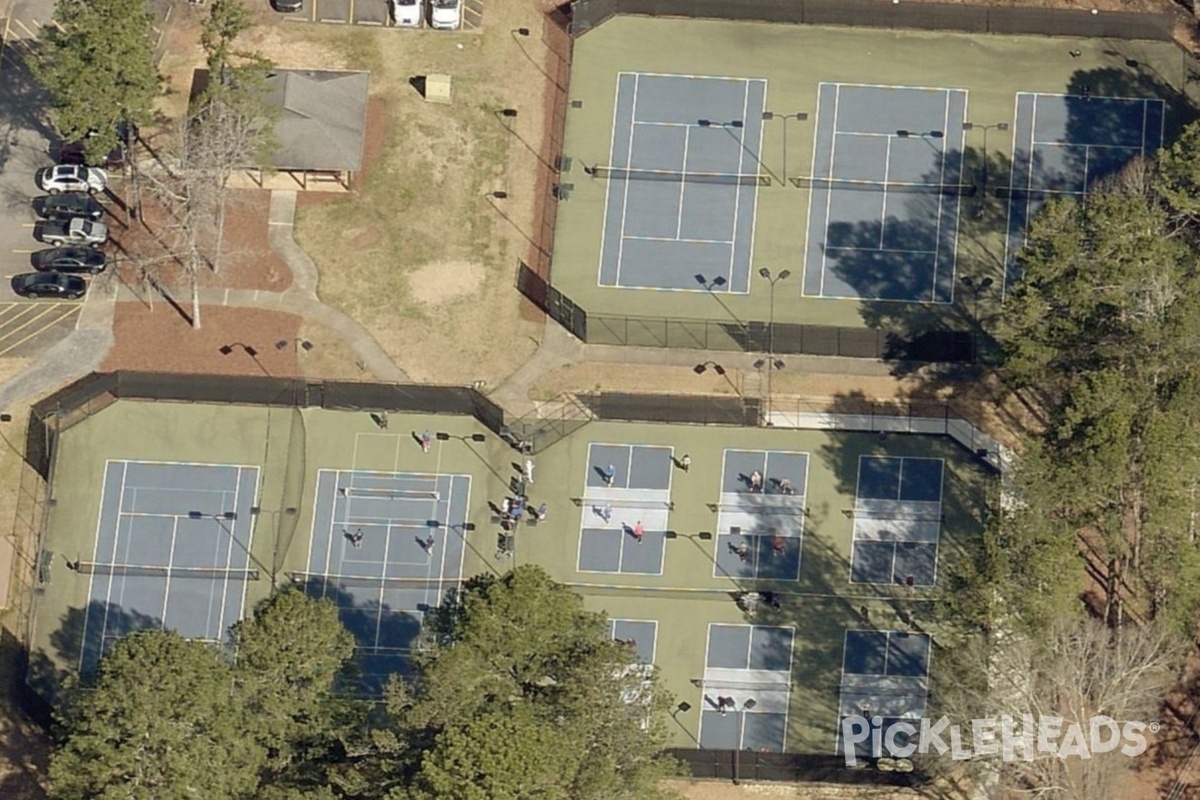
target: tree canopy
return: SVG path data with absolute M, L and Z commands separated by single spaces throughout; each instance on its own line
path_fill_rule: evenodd
M 522 566 L 499 578 L 486 576 L 474 579 L 432 615 L 426 650 L 416 658 L 416 676 L 411 687 L 394 680 L 387 690 L 389 725 L 377 738 L 378 753 L 357 771 L 356 781 L 386 788 L 388 798 L 461 800 L 514 798 L 613 799 L 659 797 L 658 780 L 673 768 L 661 754 L 666 742 L 665 713 L 670 701 L 652 668 L 637 663 L 633 648 L 611 640 L 605 616 L 584 610 L 581 598 L 569 588 L 553 582 L 539 567 Z
M 151 34 L 153 19 L 144 0 L 61 0 L 55 5 L 54 24 L 43 25 L 39 38 L 40 51 L 29 62 L 31 72 L 53 97 L 52 114 L 55 127 L 66 140 L 74 140 L 93 134 L 85 142 L 87 155 L 92 158 L 106 154 L 118 145 L 117 125 L 122 122 L 143 125 L 151 120 L 153 101 L 161 90 L 162 79 L 155 67 Z

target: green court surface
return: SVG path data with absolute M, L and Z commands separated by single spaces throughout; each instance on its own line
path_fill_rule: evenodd
M 1172 44 L 904 31 L 878 31 L 764 23 L 615 16 L 575 40 L 564 146 L 564 201 L 558 207 L 551 283 L 591 315 L 666 317 L 722 323 L 768 320 L 773 293 L 758 269 L 791 273 L 774 287 L 774 319 L 779 322 L 851 326 L 962 324 L 998 303 L 1004 286 L 1010 203 L 1001 193 L 1012 181 L 1014 138 L 1025 123 L 1018 110 L 1018 94 L 1163 100 L 1167 143 L 1193 114 L 1186 99 L 1191 61 Z M 814 202 L 829 204 L 829 192 L 795 185 L 794 179 L 831 176 L 877 182 L 963 183 L 969 195 L 937 201 L 924 194 L 889 193 L 871 229 L 868 192 L 832 192 L 846 214 L 811 208 Z M 765 176 L 758 189 L 662 183 L 589 175 L 594 165 Z M 859 294 L 837 296 L 811 271 L 820 268 L 826 223 L 847 250 L 866 253 L 846 269 Z M 884 287 L 909 252 L 936 253 L 938 287 L 931 293 Z M 897 89 L 886 103 L 843 97 L 839 113 L 833 86 Z M 945 115 L 904 112 L 932 92 L 954 95 Z M 696 78 L 730 79 L 752 87 L 732 101 Z M 935 245 L 912 244 L 913 230 L 936 217 Z M 888 141 L 889 156 L 865 139 L 848 140 L 875 125 Z M 729 281 L 709 292 L 691 273 Z M 603 321 L 589 318 L 589 339 L 604 340 Z M 733 239 L 728 266 L 716 266 L 725 239 Z M 954 160 L 953 181 L 935 165 L 942 158 Z M 865 221 L 852 239 L 842 218 Z M 834 138 L 845 155 L 837 164 L 827 142 Z M 934 169 L 918 175 L 918 168 L 935 152 Z M 845 159 L 861 154 L 862 175 Z M 870 230 L 878 231 L 877 244 L 862 244 Z M 1074 128 L 1089 128 L 1090 120 L 1080 116 Z M 1082 140 L 1069 133 L 1064 148 Z
M 864 508 L 877 504 L 889 528 L 920 516 L 936 533 L 926 544 L 936 576 L 979 532 L 989 474 L 971 453 L 945 437 L 829 431 L 593 422 L 535 457 L 534 482 L 525 487 L 531 509 L 547 504 L 545 521 L 519 520 L 511 553 L 500 552 L 501 520 L 494 509 L 513 493 L 525 459 L 472 418 L 392 414 L 386 431 L 366 413 L 141 402 L 125 399 L 62 432 L 46 546 L 54 555 L 36 621 L 30 682 L 48 689 L 77 666 L 88 628 L 102 618 L 110 634 L 162 623 L 154 614 L 123 608 L 116 593 L 98 610 L 93 575 L 75 572 L 67 562 L 93 560 L 100 534 L 106 465 L 114 461 L 244 465 L 261 468 L 250 555 L 260 575 L 246 584 L 246 610 L 299 572 L 314 572 L 309 548 L 331 541 L 327 500 L 318 496 L 322 470 L 354 470 L 356 474 L 456 475 L 470 478 L 465 524 L 437 534 L 464 536 L 462 576 L 534 562 L 582 594 L 588 607 L 622 620 L 655 624 L 654 642 L 639 641 L 639 652 L 652 653 L 667 690 L 688 707 L 673 714 L 674 745 L 722 748 L 712 698 L 727 679 L 743 703 L 768 673 L 725 674 L 705 662 L 711 623 L 791 628 L 792 645 L 759 654 L 774 666 L 776 720 L 786 720 L 786 751 L 827 754 L 835 751 L 845 632 L 851 629 L 920 630 L 936 588 L 935 573 L 915 568 L 916 586 L 905 586 L 906 566 L 875 580 L 851 582 L 852 572 L 871 565 L 855 557 L 855 531 L 870 531 Z M 406 607 L 406 589 L 382 600 L 401 619 L 419 619 L 420 601 Z M 748 591 L 774 591 L 779 608 L 762 603 L 749 614 L 735 599 Z M 365 665 L 391 664 L 372 657 L 402 658 L 402 651 L 363 652 Z M 361 613 L 362 588 L 337 597 Z M 762 471 L 766 491 L 750 492 L 751 473 Z M 744 539 L 755 547 L 743 560 L 734 550 Z M 603 523 L 595 506 L 611 505 L 611 522 Z M 420 446 L 419 433 L 432 432 L 429 453 Z M 638 522 L 646 529 L 641 544 L 632 535 Z M 603 475 L 612 463 L 615 474 L 610 488 Z M 760 712 L 769 709 L 767 693 L 759 695 Z M 396 565 L 395 548 L 380 564 Z M 127 560 L 143 564 L 135 547 Z

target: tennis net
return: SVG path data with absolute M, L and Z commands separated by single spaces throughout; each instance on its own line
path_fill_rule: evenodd
M 851 179 L 800 177 L 789 178 L 795 187 L 801 188 L 862 191 L 884 193 L 902 193 L 957 196 L 974 196 L 979 188 L 974 184 L 941 184 L 902 182 L 879 182 Z
M 399 577 L 363 576 L 298 572 L 290 572 L 292 582 L 300 586 L 335 585 L 350 588 L 387 588 L 443 591 L 446 587 L 458 584 L 457 580 L 422 577 Z
M 578 498 L 575 502 L 579 505 L 591 508 L 602 508 L 609 506 L 616 508 L 638 508 L 674 510 L 674 502 L 667 500 L 651 500 L 628 498 Z
M 999 187 L 996 191 L 996 197 L 1003 199 L 1023 199 L 1044 200 L 1064 198 L 1078 198 L 1083 196 L 1083 192 L 1064 190 L 1044 189 L 1021 187 Z
M 945 514 L 913 513 L 906 513 L 861 509 L 854 509 L 852 513 L 855 519 L 887 521 L 930 522 L 945 523 Z
M 440 492 L 433 490 L 364 488 L 350 486 L 348 487 L 339 487 L 339 492 L 349 498 L 403 499 L 422 500 L 440 500 Z
M 587 168 L 587 173 L 594 178 L 622 180 L 642 180 L 691 183 L 702 183 L 739 186 L 743 185 L 758 186 L 771 186 L 771 179 L 769 175 L 759 173 L 743 174 L 669 170 L 643 169 L 597 165 Z
M 191 578 L 213 580 L 260 581 L 259 569 L 238 569 L 136 565 L 103 563 L 79 561 L 75 565 L 76 571 L 83 574 L 89 574 L 138 577 Z

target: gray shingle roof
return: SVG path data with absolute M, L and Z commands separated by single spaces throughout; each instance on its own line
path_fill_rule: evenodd
M 266 102 L 279 111 L 275 126 L 275 137 L 278 147 L 270 161 L 273 166 L 283 169 L 336 170 L 357 171 L 361 169 L 369 82 L 369 72 L 351 72 L 275 70 L 267 79 Z

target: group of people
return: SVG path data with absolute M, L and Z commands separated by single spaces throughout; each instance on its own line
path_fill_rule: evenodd
M 515 529 L 524 515 L 528 512 L 532 518 L 539 522 L 546 520 L 548 512 L 548 504 L 542 503 L 537 509 L 528 509 L 528 498 L 523 494 L 504 498 L 501 505 L 501 526 L 507 533 Z
M 748 476 L 749 491 L 756 493 L 763 493 L 765 485 L 763 473 L 756 469 Z M 780 494 L 789 495 L 795 495 L 795 490 L 792 482 L 789 477 L 784 477 L 775 482 L 776 492 Z

